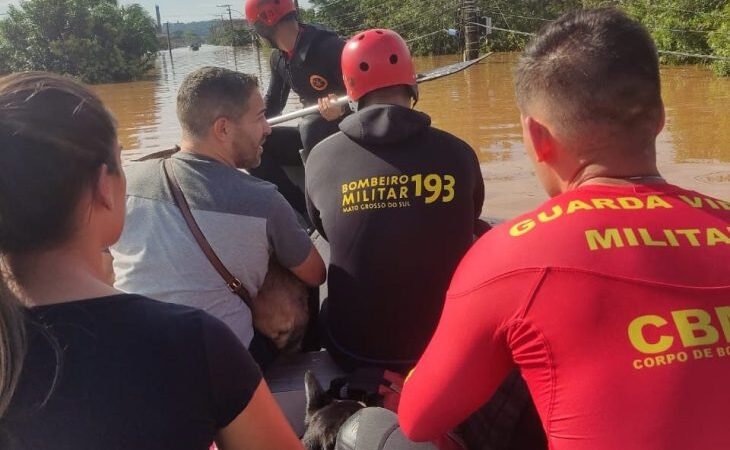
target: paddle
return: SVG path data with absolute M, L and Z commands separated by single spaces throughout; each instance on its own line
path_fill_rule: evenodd
M 434 80 L 440 78 L 462 71 L 481 61 L 492 54 L 491 52 L 472 60 L 456 63 L 431 70 L 422 74 L 417 74 L 417 82 L 421 83 Z M 275 117 L 267 120 L 269 125 L 274 125 L 282 123 L 311 114 L 319 112 L 317 104 L 302 109 Z M 334 105 L 341 106 L 349 102 L 349 98 L 345 95 L 336 99 L 333 103 Z

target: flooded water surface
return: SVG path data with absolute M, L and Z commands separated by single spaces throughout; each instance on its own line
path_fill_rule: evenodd
M 453 133 L 471 145 L 480 160 L 487 193 L 484 209 L 486 215 L 507 218 L 532 209 L 546 198 L 535 177 L 524 152 L 518 111 L 515 105 L 512 81 L 512 71 L 518 54 L 494 54 L 466 71 L 420 85 L 421 98 L 416 108 L 431 115 L 434 126 Z M 662 68 L 662 86 L 667 115 L 666 125 L 658 140 L 657 147 L 660 172 L 671 182 L 728 200 L 730 196 L 730 115 L 727 110 L 730 103 L 730 78 L 717 78 L 706 68 L 695 66 Z M 222 66 L 258 75 L 264 91 L 269 82 L 268 53 L 249 47 L 239 48 L 203 46 L 196 52 L 183 48 L 173 50 L 172 60 L 167 52 L 159 53 L 156 76 L 147 81 L 95 86 L 96 90 L 118 118 L 120 139 L 126 150 L 147 152 L 170 147 L 178 142 L 180 131 L 175 113 L 175 97 L 180 83 L 187 74 L 201 66 Z M 416 58 L 417 69 L 421 72 L 458 61 L 458 56 Z M 300 105 L 292 93 L 285 111 L 296 110 Z

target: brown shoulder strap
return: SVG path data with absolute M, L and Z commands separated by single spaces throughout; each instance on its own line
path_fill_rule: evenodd
M 175 202 L 179 208 L 188 226 L 199 246 L 211 264 L 223 279 L 230 290 L 237 295 L 251 308 L 251 297 L 247 290 L 240 280 L 228 271 L 211 246 L 200 229 L 191 212 L 187 201 L 179 185 L 171 159 L 167 158 L 163 160 L 163 170 L 169 186 L 173 195 Z
M 177 144 L 173 148 L 147 153 L 137 158 L 131 160 L 135 162 L 140 162 L 152 159 L 168 158 L 181 149 Z

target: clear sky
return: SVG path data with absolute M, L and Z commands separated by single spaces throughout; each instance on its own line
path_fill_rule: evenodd
M 215 5 L 226 4 L 232 4 L 232 13 L 234 18 L 242 18 L 244 9 L 243 0 L 157 0 L 119 0 L 119 4 L 125 4 L 138 3 L 148 10 L 153 17 L 155 17 L 155 4 L 160 6 L 162 21 L 179 22 L 186 22 L 208 20 L 220 18 L 220 13 L 226 11 L 224 8 L 219 8 Z M 0 0 L 0 14 L 5 12 L 9 4 L 19 4 L 21 0 Z M 308 7 L 309 5 L 307 0 L 299 0 L 300 7 Z

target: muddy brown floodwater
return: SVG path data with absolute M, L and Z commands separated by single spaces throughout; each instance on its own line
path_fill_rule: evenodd
M 473 147 L 480 161 L 486 189 L 484 215 L 509 218 L 535 207 L 546 198 L 534 175 L 524 150 L 512 83 L 512 71 L 518 54 L 493 54 L 481 63 L 463 72 L 421 85 L 421 98 L 416 108 L 431 115 L 434 126 L 455 134 Z M 666 125 L 658 140 L 657 149 L 660 172 L 671 182 L 726 200 L 730 198 L 730 78 L 717 78 L 708 69 L 698 66 L 662 67 L 662 86 L 667 115 Z M 234 50 L 229 47 L 202 46 L 197 53 L 186 48 L 174 49 L 172 62 L 167 52 L 160 52 L 155 75 L 148 80 L 129 83 L 99 85 L 94 87 L 118 119 L 120 139 L 126 150 L 146 152 L 167 148 L 176 143 L 180 132 L 175 113 L 175 96 L 180 83 L 187 74 L 204 65 L 222 66 L 259 75 L 263 91 L 268 83 L 268 54 L 248 46 Z M 458 61 L 458 55 L 416 58 L 417 70 L 424 71 Z M 286 111 L 296 110 L 299 106 L 295 95 L 291 95 Z

